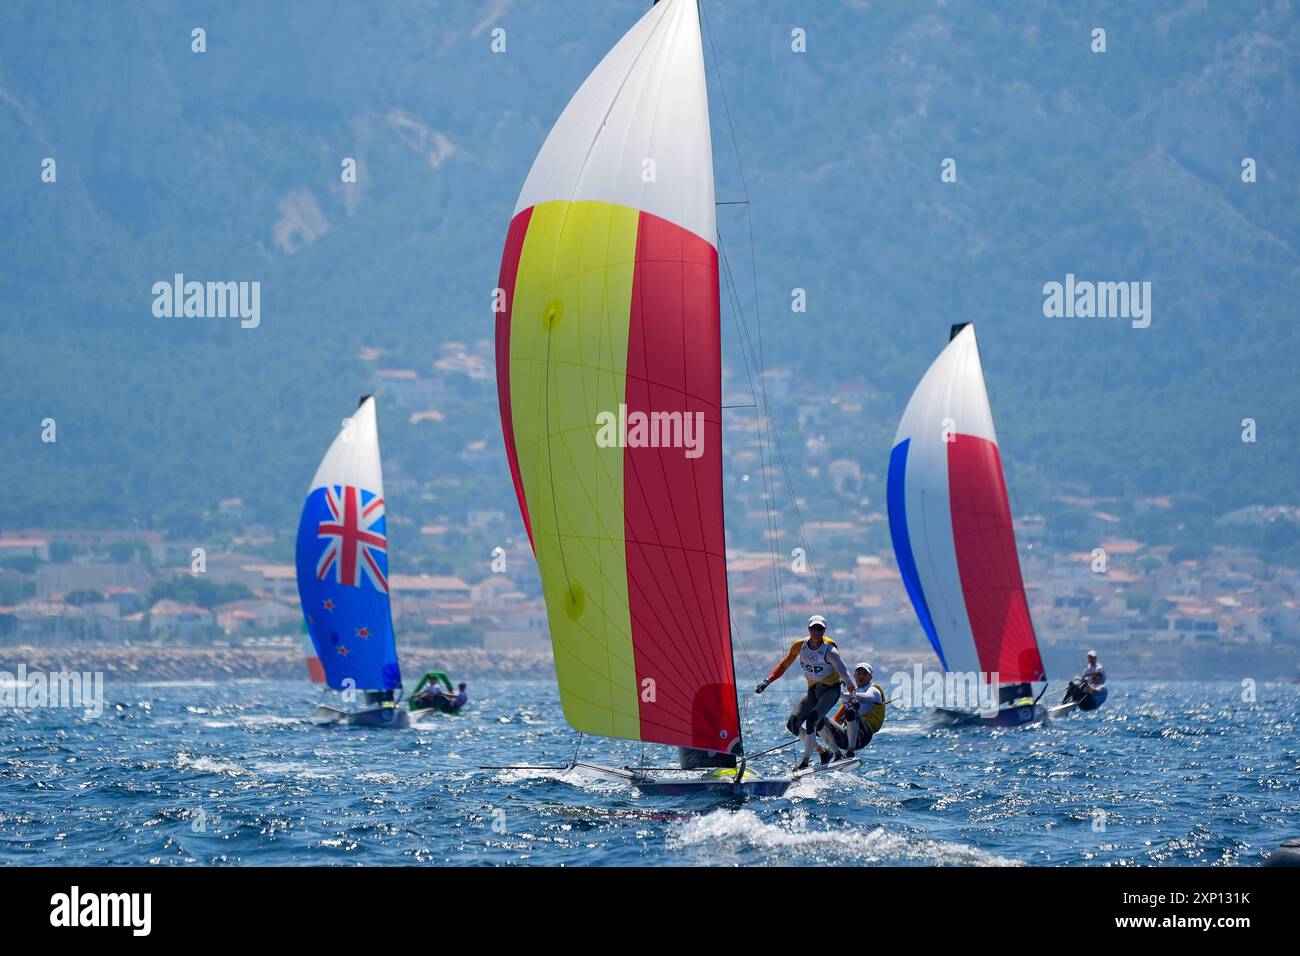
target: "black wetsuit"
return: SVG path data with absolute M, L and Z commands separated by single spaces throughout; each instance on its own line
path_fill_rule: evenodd
M 813 683 L 809 685 L 805 694 L 796 705 L 787 722 L 787 728 L 791 734 L 798 735 L 801 729 L 810 734 L 815 733 L 819 723 L 834 707 L 840 697 L 840 684 Z

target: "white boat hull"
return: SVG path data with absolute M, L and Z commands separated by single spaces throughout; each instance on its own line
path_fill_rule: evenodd
M 701 771 L 698 776 L 679 774 L 674 770 L 656 771 L 652 768 L 614 768 L 584 763 L 575 763 L 572 769 L 581 769 L 624 782 L 648 796 L 677 796 L 708 795 L 738 798 L 783 796 L 796 781 L 818 774 L 853 769 L 862 765 L 857 757 L 797 771 L 790 776 L 774 777 L 761 777 L 747 770 L 740 780 L 733 772 Z

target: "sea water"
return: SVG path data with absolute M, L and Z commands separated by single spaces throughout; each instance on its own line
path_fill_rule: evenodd
M 259 681 L 120 684 L 109 680 L 104 715 L 92 720 L 77 710 L 0 711 L 0 864 L 142 864 L 187 866 L 248 864 L 693 865 L 832 864 L 971 865 L 1252 865 L 1285 838 L 1300 835 L 1300 753 L 1295 732 L 1300 686 L 1261 684 L 1250 702 L 1236 684 L 1114 682 L 1104 709 L 1039 726 L 1013 729 L 935 729 L 921 713 L 893 712 L 857 770 L 819 775 L 795 785 L 784 798 L 735 803 L 713 797 L 646 797 L 580 770 L 479 770 L 483 764 L 565 765 L 573 756 L 618 767 L 643 760 L 639 743 L 579 739 L 563 722 L 553 682 L 470 681 L 471 704 L 462 716 L 435 715 L 407 730 L 313 726 L 309 718 L 321 695 L 303 683 Z M 755 751 L 785 743 L 784 715 L 799 688 L 789 679 L 745 703 L 747 748 Z M 765 774 L 787 771 L 797 757 L 789 746 L 758 763 Z M 671 761 L 669 748 L 648 747 L 644 760 Z

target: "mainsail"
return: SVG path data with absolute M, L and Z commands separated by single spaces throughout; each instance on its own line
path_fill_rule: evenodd
M 700 24 L 695 0 L 663 0 L 646 13 L 590 74 L 555 124 L 525 180 L 504 245 L 496 333 L 498 391 L 505 446 L 518 501 L 540 570 L 563 709 L 569 724 L 585 733 L 724 752 L 740 750 L 726 582 L 722 486 L 720 316 L 712 155 Z
M 388 690 L 401 686 L 392 622 L 388 586 L 387 545 L 382 476 L 374 397 L 366 396 L 344 425 L 322 460 L 309 488 L 299 527 L 296 548 L 297 581 L 304 617 L 326 683 L 333 689 Z
M 894 440 L 888 471 L 888 515 L 893 546 L 904 583 L 922 626 L 946 671 L 980 672 L 1003 684 L 1046 679 L 1025 595 L 1002 467 L 973 325 L 955 326 L 949 343 L 924 376 L 907 405 Z

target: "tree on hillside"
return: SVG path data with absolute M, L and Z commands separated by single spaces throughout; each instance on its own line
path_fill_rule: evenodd
M 215 583 L 205 578 L 189 575 L 183 575 L 157 582 L 149 590 L 149 607 L 162 600 L 170 600 L 199 606 L 210 609 L 224 603 L 251 598 L 253 594 L 245 585 L 233 582 Z

